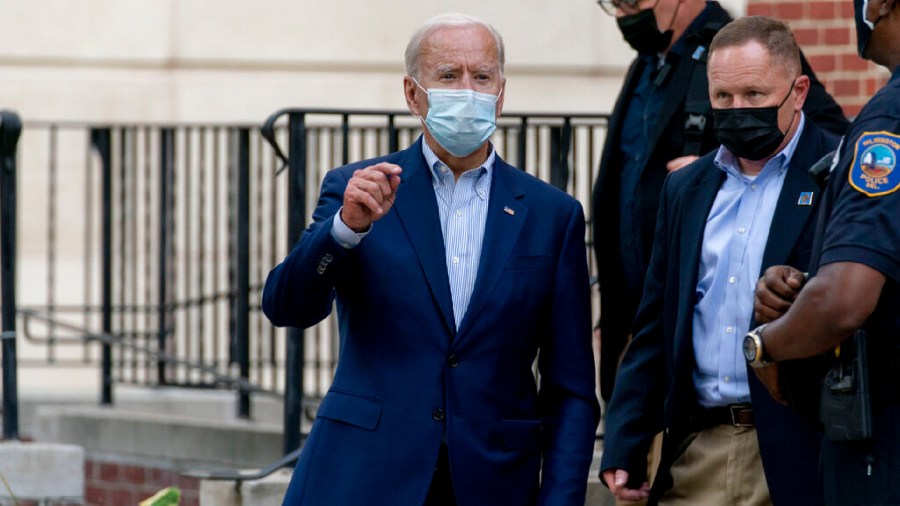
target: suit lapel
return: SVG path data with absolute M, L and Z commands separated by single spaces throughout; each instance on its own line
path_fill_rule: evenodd
M 409 238 L 410 243 L 415 251 L 421 268 L 434 298 L 443 316 L 451 335 L 456 333 L 452 307 L 452 300 L 446 267 L 445 252 L 437 204 L 430 171 L 422 155 L 421 138 L 404 153 L 399 164 L 403 169 L 402 184 L 398 190 L 394 208 Z
M 814 199 L 818 197 L 818 187 L 805 171 L 817 161 L 817 156 L 822 152 L 820 132 L 807 118 L 804 129 L 786 173 L 773 218 L 761 265 L 762 272 L 769 266 L 786 263 L 815 205 L 798 205 L 801 192 L 811 192 Z
M 675 361 L 693 360 L 693 339 L 681 339 L 680 336 L 690 336 L 692 331 L 689 325 L 693 321 L 692 314 L 694 306 L 703 237 L 708 216 L 725 174 L 710 161 L 700 177 L 688 190 L 682 193 L 681 211 L 684 217 L 679 237 L 681 254 L 680 258 L 681 280 L 678 290 L 679 312 L 686 313 L 683 318 L 677 318 L 689 328 L 676 329 L 676 339 L 674 345 Z
M 526 218 L 528 209 L 521 200 L 524 194 L 514 182 L 510 172 L 519 170 L 503 162 L 498 156 L 495 163 L 481 256 L 475 284 L 470 302 L 460 326 L 458 336 L 463 335 L 473 324 L 489 299 L 513 250 Z

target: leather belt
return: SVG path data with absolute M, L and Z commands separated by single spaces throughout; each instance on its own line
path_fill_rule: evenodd
M 711 427 L 715 425 L 731 425 L 735 427 L 755 427 L 755 415 L 751 404 L 747 403 L 741 403 L 731 405 L 704 409 L 700 411 L 697 418 L 702 427 Z

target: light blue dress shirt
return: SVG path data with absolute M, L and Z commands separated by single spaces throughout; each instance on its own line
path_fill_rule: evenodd
M 724 147 L 719 148 L 713 163 L 727 174 L 707 217 L 702 244 L 692 330 L 696 368 L 692 374 L 700 405 L 711 407 L 749 401 L 750 397 L 746 366 L 742 351 L 742 340 L 751 322 L 755 286 L 760 274 L 762 260 L 776 206 L 788 167 L 804 127 L 805 119 L 801 112 L 798 129 L 786 147 L 768 162 L 756 177 L 747 176 L 740 171 L 736 157 Z
M 492 146 L 489 156 L 481 166 L 465 172 L 456 181 L 452 171 L 436 155 L 423 140 L 422 151 L 427 163 L 432 171 L 432 181 L 438 207 L 445 250 L 446 263 L 450 285 L 455 323 L 457 330 L 464 316 L 473 292 L 480 261 L 485 228 L 493 169 L 496 154 Z M 341 220 L 339 211 L 334 220 L 331 233 L 335 240 L 345 248 L 354 248 L 372 229 L 362 233 L 355 233 Z

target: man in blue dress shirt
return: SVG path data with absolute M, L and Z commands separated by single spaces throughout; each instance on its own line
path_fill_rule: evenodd
M 341 340 L 340 357 L 331 389 L 324 398 L 284 499 L 287 505 L 451 505 L 456 504 L 583 505 L 599 413 L 594 381 L 584 211 L 575 199 L 501 160 L 489 140 L 503 105 L 503 43 L 498 33 L 484 21 L 459 14 L 430 19 L 412 38 L 406 52 L 405 97 L 410 111 L 423 121 L 423 136 L 406 150 L 336 169 L 326 174 L 313 221 L 289 256 L 270 273 L 265 285 L 262 307 L 275 325 L 307 327 L 327 317 L 336 301 Z M 537 383 L 532 368 L 536 358 L 540 377 Z
M 708 65 L 709 91 L 719 149 L 667 177 L 662 189 L 653 249 L 635 326 L 635 337 L 625 354 L 607 414 L 601 477 L 620 500 L 650 499 L 661 504 L 719 505 L 817 504 L 816 467 L 818 436 L 805 428 L 803 420 L 785 406 L 774 401 L 754 375 L 749 375 L 742 353 L 742 337 L 752 323 L 754 285 L 764 267 L 781 262 L 804 268 L 808 263 L 817 186 L 806 170 L 836 145 L 836 138 L 817 129 L 801 112 L 811 82 L 801 72 L 798 47 L 787 25 L 771 18 L 749 17 L 727 24 L 712 40 Z M 661 462 L 652 489 L 646 481 L 646 455 L 653 437 L 662 430 L 664 434 Z

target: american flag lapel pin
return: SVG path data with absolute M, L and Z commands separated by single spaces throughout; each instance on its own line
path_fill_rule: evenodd
M 798 200 L 797 205 L 802 206 L 812 206 L 814 192 L 801 192 Z
M 513 216 L 515 215 L 515 211 L 509 207 L 508 206 L 504 206 L 503 211 L 511 216 Z

